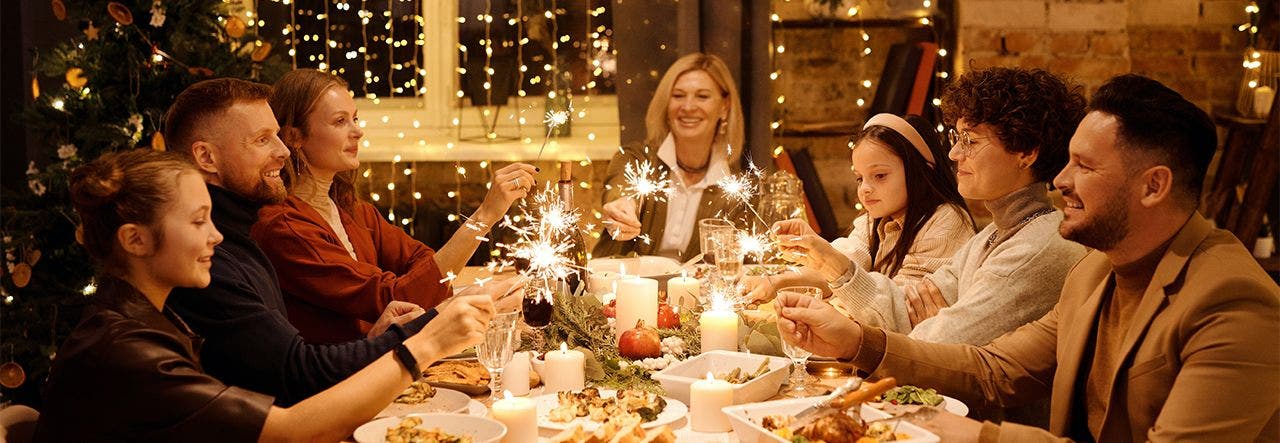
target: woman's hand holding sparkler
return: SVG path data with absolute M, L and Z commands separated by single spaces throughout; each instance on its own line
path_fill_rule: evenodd
M 776 222 L 771 229 L 771 233 L 776 240 L 783 259 L 817 270 L 827 281 L 835 281 L 845 274 L 853 264 L 849 258 L 834 248 L 830 243 L 814 232 L 806 221 L 799 219 L 793 219 Z
M 496 171 L 496 173 L 483 202 L 476 213 L 480 221 L 491 227 L 498 222 L 516 200 L 526 197 L 533 186 L 538 168 L 528 164 L 520 163 L 513 163 Z
M 627 196 L 607 203 L 603 206 L 603 223 L 608 233 L 617 241 L 628 241 L 640 235 L 641 231 L 641 224 L 638 218 L 636 202 Z

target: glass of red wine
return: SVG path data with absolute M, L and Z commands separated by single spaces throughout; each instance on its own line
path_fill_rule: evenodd
M 547 278 L 536 278 L 527 282 L 524 289 L 522 308 L 524 322 L 535 331 L 533 348 L 540 352 L 545 350 L 545 341 L 544 330 L 551 322 L 553 311 L 552 301 L 563 292 L 559 290 L 561 282 Z

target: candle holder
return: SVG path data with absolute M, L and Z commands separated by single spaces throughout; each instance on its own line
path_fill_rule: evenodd
M 502 385 L 502 377 L 505 366 L 511 361 L 514 352 L 516 323 L 520 317 L 520 311 L 511 311 L 511 312 L 495 314 L 490 321 L 486 330 L 484 339 L 477 347 L 477 354 L 479 362 L 487 369 L 490 375 L 490 381 L 489 386 L 491 393 L 489 400 L 491 404 L 501 398 L 499 393 Z

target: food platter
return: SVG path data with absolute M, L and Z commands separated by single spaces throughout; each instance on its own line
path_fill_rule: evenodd
M 570 421 L 559 422 L 551 420 L 551 412 L 561 404 L 557 394 L 546 394 L 533 398 L 538 412 L 537 419 L 538 426 L 541 428 L 557 430 L 565 430 L 580 424 L 585 431 L 590 432 L 603 424 L 586 417 L 579 417 Z M 663 397 L 666 403 L 662 411 L 657 414 L 656 419 L 642 423 L 641 427 L 646 429 L 653 428 L 675 422 L 688 415 L 688 407 L 682 402 L 675 399 Z M 611 398 L 617 395 L 616 390 L 606 389 L 600 389 L 600 398 Z

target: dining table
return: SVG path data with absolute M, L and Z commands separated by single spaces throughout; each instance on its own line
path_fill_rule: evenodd
M 738 436 L 733 431 L 714 433 L 698 432 L 691 429 L 688 415 L 668 425 L 679 442 L 715 443 L 726 442 L 739 442 Z M 828 361 L 823 364 L 810 365 L 809 372 L 813 375 L 815 383 L 829 392 L 846 383 L 853 377 L 852 368 L 838 369 L 841 365 Z M 504 272 L 496 273 L 485 267 L 468 266 L 457 274 L 453 282 L 455 288 L 461 288 L 482 282 L 487 283 L 515 277 L 515 272 Z M 474 415 L 488 416 L 490 403 L 489 392 L 472 396 L 472 403 L 468 413 Z M 562 431 L 542 428 L 539 432 L 539 441 L 548 441 Z M 540 385 L 531 389 L 527 397 L 532 398 L 544 394 Z M 786 398 L 780 393 L 765 401 Z M 376 417 L 394 416 L 385 410 Z

